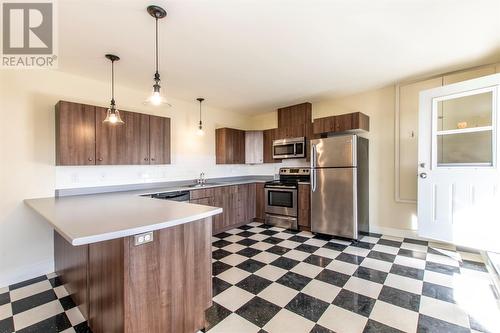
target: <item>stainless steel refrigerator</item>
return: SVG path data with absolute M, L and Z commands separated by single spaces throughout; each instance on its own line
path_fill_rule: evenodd
M 368 139 L 353 135 L 340 135 L 321 139 L 311 140 L 311 232 L 337 236 L 354 239 L 358 239 L 360 231 L 369 232 L 369 226 L 368 161 L 368 152 L 369 144 Z

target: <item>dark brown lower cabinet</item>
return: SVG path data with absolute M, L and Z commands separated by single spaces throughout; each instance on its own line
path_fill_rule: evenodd
M 310 230 L 311 225 L 310 220 L 310 212 L 311 208 L 310 199 L 310 184 L 299 184 L 298 195 L 298 225 L 301 230 Z
M 192 333 L 205 327 L 205 310 L 212 305 L 212 279 L 211 250 L 212 218 L 204 219 L 154 232 L 154 241 L 135 247 L 133 236 L 81 246 L 72 246 L 55 232 L 54 245 L 56 270 L 65 284 L 69 285 L 75 293 L 74 299 L 94 333 Z
M 256 219 L 263 221 L 265 218 L 265 203 L 266 197 L 265 199 L 264 183 L 256 183 Z
M 219 207 L 223 208 L 223 213 L 213 217 L 213 228 L 212 226 L 213 235 L 247 223 L 254 219 L 256 215 L 256 184 L 247 184 L 225 186 L 203 189 L 192 190 L 190 194 L 190 202 L 193 203 Z

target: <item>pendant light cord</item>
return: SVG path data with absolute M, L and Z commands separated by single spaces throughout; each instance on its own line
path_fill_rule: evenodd
M 112 97 L 111 104 L 113 105 L 115 104 L 114 95 L 114 60 L 110 61 L 112 62 L 111 74 L 112 78 L 112 83 L 111 87 L 112 93 Z
M 159 58 L 158 41 L 158 17 L 156 17 L 156 36 L 155 41 L 156 57 L 156 61 L 155 59 L 156 65 L 156 73 L 158 73 L 159 62 Z
M 200 124 L 201 122 L 201 116 L 202 112 L 201 107 L 202 101 L 200 101 L 199 106 L 199 112 Z

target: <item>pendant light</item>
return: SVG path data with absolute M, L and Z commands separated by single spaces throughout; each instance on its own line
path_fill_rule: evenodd
M 200 136 L 203 136 L 204 134 L 202 123 L 202 106 L 201 108 L 202 103 L 204 100 L 204 98 L 197 98 L 197 100 L 199 103 L 199 122 L 197 134 Z
M 164 8 L 155 5 L 151 5 L 147 7 L 147 11 L 155 20 L 155 68 L 153 90 L 151 96 L 146 100 L 146 104 L 150 104 L 156 106 L 163 105 L 171 106 L 162 95 L 161 92 L 159 68 L 159 48 L 158 25 L 158 20 L 166 17 L 167 13 Z
M 111 99 L 110 106 L 107 111 L 107 115 L 104 121 L 102 122 L 115 125 L 119 125 L 124 124 L 124 123 L 120 116 L 119 111 L 116 107 L 114 96 L 114 62 L 119 60 L 121 59 L 117 56 L 112 54 L 106 54 L 105 57 L 111 61 L 111 93 L 112 97 Z

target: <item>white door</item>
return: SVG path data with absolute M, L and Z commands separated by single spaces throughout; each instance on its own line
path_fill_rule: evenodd
M 475 248 L 496 251 L 500 251 L 500 197 L 499 193 L 500 175 L 498 168 L 499 142 L 497 132 L 497 122 L 499 106 L 500 73 L 480 78 L 431 89 L 420 93 L 419 110 L 418 218 L 418 234 L 423 237 Z

